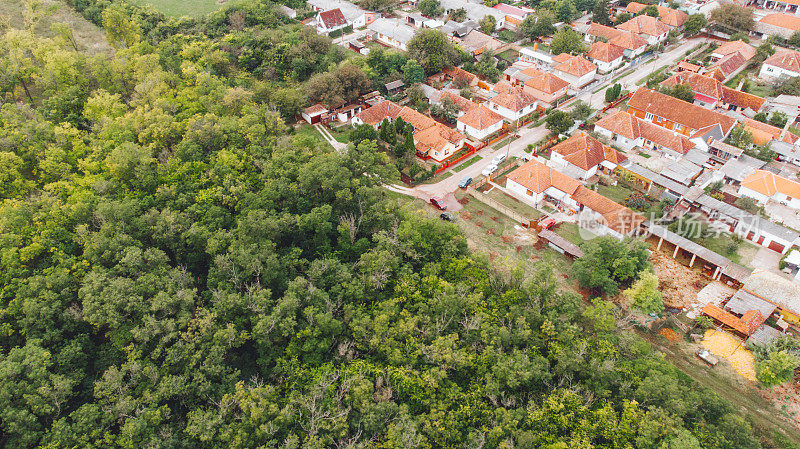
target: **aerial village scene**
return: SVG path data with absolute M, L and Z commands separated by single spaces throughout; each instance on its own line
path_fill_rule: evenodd
M 800 0 L 0 0 L 0 444 L 0 448 L 643 448 L 800 448 Z

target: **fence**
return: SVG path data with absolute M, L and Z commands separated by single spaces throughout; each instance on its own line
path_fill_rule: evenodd
M 446 160 L 435 170 L 435 174 L 438 174 L 447 169 L 453 166 L 475 154 L 477 150 L 475 148 L 471 148 L 471 150 L 469 150 L 464 154 L 454 159 L 450 159 Z

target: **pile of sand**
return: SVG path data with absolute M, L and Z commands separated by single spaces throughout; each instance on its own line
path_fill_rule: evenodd
M 735 371 L 747 379 L 752 381 L 756 381 L 755 370 L 755 361 L 753 353 L 745 348 L 744 341 L 727 332 L 710 329 L 708 329 L 702 342 L 703 346 L 716 356 L 725 358 L 731 364 Z

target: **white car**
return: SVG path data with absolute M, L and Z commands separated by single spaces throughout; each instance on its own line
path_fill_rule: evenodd
M 486 176 L 490 175 L 496 171 L 498 167 L 494 164 L 491 164 L 484 168 L 483 172 L 482 170 L 482 175 Z
M 502 153 L 498 154 L 492 159 L 491 164 L 496 166 L 503 162 L 507 158 L 506 154 Z

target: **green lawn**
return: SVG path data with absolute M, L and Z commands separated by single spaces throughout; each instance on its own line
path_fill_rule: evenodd
M 510 197 L 498 189 L 494 189 L 486 194 L 486 196 L 513 210 L 518 213 L 519 213 L 532 220 L 537 220 L 544 215 L 532 206 Z
M 206 15 L 221 8 L 227 1 L 218 3 L 217 0 L 130 0 L 132 3 L 140 5 L 150 5 L 159 11 L 169 16 L 178 17 L 183 16 L 198 17 Z
M 334 128 L 330 129 L 331 134 L 338 142 L 345 143 L 349 143 L 349 139 L 350 133 L 353 129 L 352 127 L 348 126 L 340 126 L 342 127 Z
M 577 245 L 579 245 L 596 236 L 586 229 L 581 229 L 576 223 L 560 223 L 554 232 L 571 242 Z
M 472 158 L 467 161 L 462 163 L 453 169 L 454 172 L 459 172 L 473 164 L 478 162 L 483 159 L 481 156 L 477 155 L 476 156 Z
M 634 191 L 626 187 L 620 185 L 614 186 L 610 186 L 598 185 L 597 190 L 599 194 L 616 202 L 620 204 Z
M 497 150 L 502 148 L 517 139 L 519 137 L 511 136 L 513 137 L 508 137 L 504 139 L 492 147 Z

